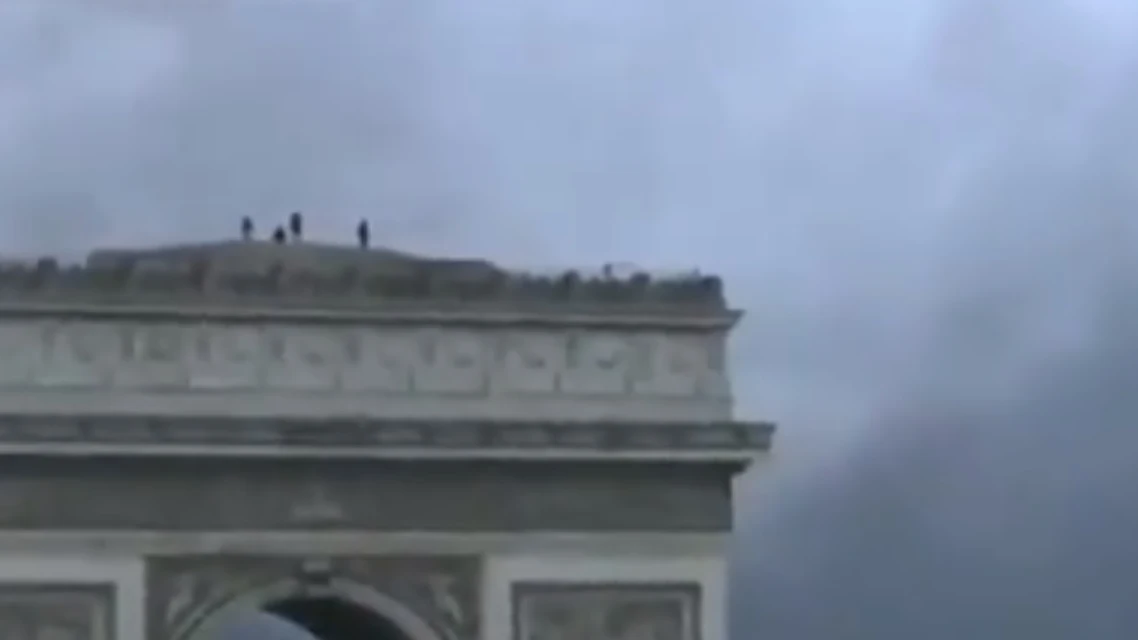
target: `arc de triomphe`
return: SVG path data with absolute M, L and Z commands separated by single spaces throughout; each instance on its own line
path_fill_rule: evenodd
M 261 608 L 291 618 L 326 640 L 725 640 L 725 550 L 732 523 L 731 479 L 770 445 L 772 426 L 734 421 L 725 358 L 728 333 L 740 315 L 727 307 L 717 278 L 517 274 L 485 262 L 429 259 L 380 250 L 236 242 L 94 253 L 83 266 L 63 267 L 50 261 L 0 266 L 0 637 L 11 640 L 211 640 L 211 632 L 240 609 Z

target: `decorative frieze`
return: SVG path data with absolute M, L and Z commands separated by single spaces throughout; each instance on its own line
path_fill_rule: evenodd
M 115 622 L 113 617 L 114 585 L 71 585 L 12 583 L 0 583 L 0 638 L 7 640 L 115 640 Z
M 721 352 L 723 333 L 576 331 L 505 329 L 463 330 L 428 326 L 420 328 L 221 323 L 73 321 L 33 320 L 0 321 L 0 354 L 7 364 L 0 376 L 0 388 L 87 388 L 215 390 L 299 390 L 346 394 L 407 393 L 452 395 L 495 394 L 633 395 L 678 398 L 725 398 L 730 395 Z
M 478 603 L 481 566 L 479 558 L 463 556 L 339 556 L 315 558 L 300 556 L 232 556 L 196 555 L 192 556 L 154 556 L 147 559 L 147 605 L 149 637 L 158 640 L 189 640 L 220 607 L 239 598 L 253 597 L 252 606 L 270 607 L 275 603 L 258 601 L 266 597 L 303 596 L 306 590 L 305 577 L 317 565 L 322 585 L 327 585 L 326 594 L 336 597 L 338 585 L 348 584 L 372 591 L 396 602 L 432 628 L 442 640 L 478 640 L 480 623 Z M 270 586 L 272 595 L 265 593 Z
M 698 583 L 667 584 L 649 583 L 640 584 L 618 583 L 607 584 L 587 583 L 522 583 L 513 584 L 514 640 L 699 640 L 700 590 Z

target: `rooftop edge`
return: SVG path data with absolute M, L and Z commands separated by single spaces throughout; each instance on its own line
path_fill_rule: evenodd
M 720 278 L 695 272 L 664 277 L 640 271 L 625 275 L 606 268 L 592 276 L 573 269 L 550 275 L 508 270 L 486 261 L 427 258 L 384 249 L 362 249 L 325 245 L 287 245 L 250 241 L 136 250 L 94 251 L 83 265 L 64 265 L 50 257 L 30 262 L 0 261 L 0 305 L 77 305 L 100 306 L 174 305 L 181 307 L 211 306 L 306 309 L 343 308 L 381 311 L 387 309 L 530 311 L 552 313 L 715 316 L 730 315 Z

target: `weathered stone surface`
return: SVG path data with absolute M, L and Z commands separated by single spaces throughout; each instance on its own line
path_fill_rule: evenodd
M 15 583 L 0 583 L 0 638 L 7 640 L 115 640 L 114 593 L 112 585 L 34 585 Z
M 513 586 L 513 605 L 515 613 L 514 640 L 699 640 L 700 589 L 697 583 L 671 584 L 610 584 L 518 583 Z
M 257 418 L 222 416 L 68 416 L 0 414 L 0 444 L 55 444 L 167 445 L 173 452 L 180 446 L 227 446 L 326 447 L 359 452 L 361 456 L 380 451 L 446 451 L 465 450 L 475 453 L 491 450 L 507 453 L 539 452 L 548 458 L 558 453 L 703 452 L 742 453 L 764 451 L 770 447 L 774 426 L 766 423 L 727 422 L 719 423 L 620 424 L 605 422 L 570 422 L 453 420 L 313 419 Z
M 717 532 L 731 529 L 731 477 L 736 468 L 723 464 L 538 462 L 341 461 L 285 459 L 95 458 L 23 458 L 6 458 L 0 468 L 0 529 L 207 531 L 294 530 L 523 532 L 528 531 L 639 531 Z
M 434 325 L 391 327 L 290 323 L 127 320 L 111 321 L 25 319 L 0 321 L 0 353 L 8 364 L 0 374 L 0 386 L 15 388 L 52 387 L 79 388 L 230 390 L 237 389 L 302 390 L 346 393 L 501 394 L 635 394 L 657 397 L 724 397 L 729 395 L 723 352 L 725 335 L 715 332 L 617 331 L 562 331 L 512 328 L 457 329 Z
M 11 302 L 83 302 L 113 306 L 164 303 L 184 305 L 297 306 L 308 308 L 418 308 L 553 309 L 583 313 L 699 314 L 715 315 L 727 312 L 720 279 L 696 273 L 658 278 L 643 271 L 621 279 L 605 273 L 589 278 L 574 270 L 548 276 L 508 271 L 485 261 L 426 258 L 382 250 L 371 251 L 305 244 L 283 245 L 255 242 L 234 242 L 133 251 L 95 252 L 84 266 L 64 267 L 50 258 L 27 264 L 0 265 L 0 300 Z
M 506 327 L 447 327 L 440 324 L 384 326 L 366 324 L 132 319 L 108 320 L 0 319 L 0 391 L 3 407 L 25 411 L 43 411 L 43 405 L 16 409 L 47 394 L 74 392 L 98 393 L 97 401 L 128 407 L 157 392 L 180 401 L 170 412 L 231 413 L 237 408 L 218 409 L 214 399 L 272 415 L 295 415 L 295 394 L 306 393 L 316 414 L 403 417 L 531 417 L 566 419 L 603 415 L 635 420 L 729 419 L 732 401 L 723 351 L 725 334 L 715 331 L 611 330 L 571 330 Z
M 314 562 L 321 564 L 321 584 L 332 585 L 345 581 L 371 589 L 393 599 L 413 612 L 436 631 L 443 640 L 478 640 L 481 564 L 479 558 L 462 556 L 381 557 L 373 556 L 344 556 L 313 558 L 290 556 L 155 556 L 147 559 L 147 601 L 148 637 L 158 640 L 187 640 L 211 613 L 227 602 L 267 586 L 283 583 L 298 596 L 305 590 L 305 566 Z

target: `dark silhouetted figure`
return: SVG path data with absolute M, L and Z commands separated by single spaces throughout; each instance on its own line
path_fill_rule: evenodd
M 283 226 L 278 226 L 274 231 L 272 235 L 272 239 L 274 243 L 279 244 L 284 244 L 286 241 L 286 233 Z
M 241 225 L 241 233 L 243 241 L 248 241 L 252 240 L 254 231 L 254 225 L 252 220 L 250 217 L 246 216 L 242 218 Z
M 301 240 L 303 235 L 303 220 L 301 212 L 293 212 L 289 218 L 289 227 L 291 238 L 294 242 Z
M 360 248 L 367 249 L 370 244 L 370 232 L 369 225 L 366 219 L 365 220 L 361 220 L 357 227 L 357 237 Z

